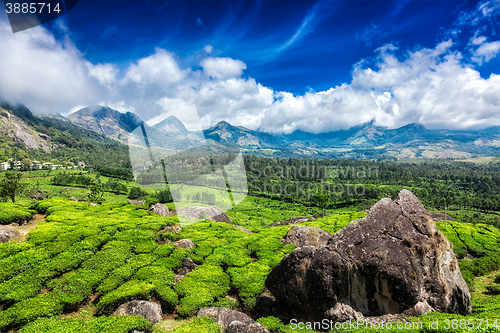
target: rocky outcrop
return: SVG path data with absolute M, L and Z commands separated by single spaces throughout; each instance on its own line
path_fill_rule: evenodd
M 320 321 L 326 319 L 337 321 L 355 320 L 368 317 L 384 316 L 384 320 L 399 319 L 405 316 L 412 316 L 434 311 L 466 314 L 472 311 L 470 292 L 462 276 L 450 243 L 436 227 L 430 215 L 416 197 L 410 191 L 402 190 L 395 202 L 388 198 L 383 199 L 373 206 L 364 218 L 352 222 L 332 236 L 326 245 L 299 247 L 289 254 L 271 271 L 266 280 L 266 287 L 274 295 L 279 306 L 295 318 Z
M 20 234 L 6 226 L 0 225 L 0 243 L 8 242 L 18 235 Z
M 216 208 L 210 207 L 190 206 L 177 210 L 177 215 L 185 216 L 189 219 L 205 219 L 210 220 L 214 222 L 219 222 L 232 223 L 231 219 L 221 210 Z
M 74 197 L 69 197 L 68 199 L 69 201 L 78 202 L 78 200 Z
M 280 240 L 284 245 L 293 244 L 297 246 L 297 247 L 308 246 L 326 245 L 332 235 L 328 232 L 318 228 L 305 226 L 292 226 L 285 236 Z
M 172 244 L 178 248 L 188 249 L 190 250 L 195 248 L 196 246 L 193 241 L 192 241 L 188 239 L 182 239 L 172 243 Z
M 155 204 L 150 206 L 148 210 L 148 211 L 163 217 L 168 217 L 169 215 L 169 210 L 167 206 L 163 204 L 159 203 L 157 203 Z
M 126 315 L 124 316 L 138 315 L 143 317 L 153 323 L 161 322 L 163 315 L 160 305 L 152 302 L 139 300 L 135 300 L 130 302 L 120 305 L 113 315 Z
M 203 317 L 207 317 L 213 319 L 221 328 L 222 332 L 231 333 L 269 333 L 269 331 L 262 325 L 258 323 L 244 313 L 226 308 L 216 307 L 205 307 L 200 309 L 197 315 L 198 318 Z

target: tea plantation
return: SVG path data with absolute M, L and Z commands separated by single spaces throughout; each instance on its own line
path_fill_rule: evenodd
M 291 226 L 266 227 L 271 223 L 284 221 L 294 216 L 309 216 L 322 212 L 319 208 L 249 195 L 240 205 L 227 213 L 235 224 L 251 230 L 249 234 L 226 223 L 204 221 L 184 227 L 180 233 L 158 233 L 165 227 L 178 223 L 176 217 L 162 217 L 149 213 L 145 207 L 129 203 L 124 195 L 115 195 L 100 206 L 91 206 L 86 202 L 67 201 L 68 192 L 36 203 L 24 198 L 15 204 L 0 203 L 0 223 L 7 224 L 29 219 L 36 213 L 44 215 L 46 219 L 27 234 L 25 241 L 14 241 L 0 244 L 0 332 L 38 333 L 73 332 L 125 333 L 136 330 L 146 332 L 205 333 L 220 332 L 219 326 L 207 318 L 197 319 L 193 318 L 201 307 L 211 305 L 237 309 L 252 315 L 272 332 L 315 332 L 306 328 L 297 330 L 273 317 L 258 318 L 254 315 L 259 295 L 266 292 L 264 282 L 269 272 L 288 253 L 294 250 L 294 245 L 284 245 L 279 241 Z M 460 268 L 472 291 L 474 311 L 470 316 L 443 314 L 432 314 L 412 319 L 427 323 L 434 320 L 489 319 L 491 324 L 495 318 L 500 320 L 500 297 L 495 286 L 500 286 L 500 231 L 493 225 L 462 223 L 457 214 L 457 221 L 436 223 L 454 245 L 454 251 L 460 259 Z M 141 317 L 134 316 L 128 317 L 111 315 L 118 306 L 133 299 L 152 300 L 159 302 L 168 319 L 154 325 Z M 328 210 L 331 215 L 303 223 L 334 233 L 350 222 L 367 215 L 355 206 Z M 173 283 L 175 272 L 187 256 L 199 266 L 178 283 Z M 185 237 L 197 244 L 193 250 L 179 249 L 168 243 Z M 470 332 L 495 332 L 495 328 L 480 327 Z M 425 327 L 421 329 L 409 329 L 404 332 L 429 332 Z M 376 329 L 359 329 L 354 331 L 376 332 Z

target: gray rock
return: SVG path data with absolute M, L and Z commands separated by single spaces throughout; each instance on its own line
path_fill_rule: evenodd
M 152 302 L 139 300 L 135 300 L 130 302 L 120 305 L 117 310 L 112 314 L 117 315 L 123 315 L 127 316 L 134 315 L 138 315 L 143 317 L 153 323 L 161 322 L 163 315 L 160 305 Z
M 364 218 L 352 222 L 332 236 L 326 245 L 299 247 L 289 254 L 271 271 L 266 280 L 266 287 L 275 297 L 280 308 L 296 318 L 309 321 L 326 319 L 337 321 L 355 320 L 367 317 L 389 316 L 397 317 L 414 316 L 433 311 L 466 314 L 472 311 L 470 292 L 462 276 L 450 243 L 436 227 L 430 215 L 416 197 L 410 191 L 402 190 L 395 202 L 386 197 L 373 206 Z
M 145 201 L 137 200 L 129 200 L 128 199 L 129 203 L 139 205 L 141 206 L 145 204 Z
M 177 274 L 178 275 L 186 276 L 188 273 L 194 270 L 199 266 L 193 262 L 190 258 L 185 258 L 182 263 L 182 264 L 181 268 L 178 269 Z
M 252 234 L 253 233 L 249 230 L 241 226 L 234 225 L 234 227 L 238 229 L 243 231 L 244 232 L 248 234 Z
M 69 201 L 78 202 L 78 200 L 74 197 L 69 197 L 68 199 Z
M 203 317 L 207 317 L 212 319 L 219 324 L 223 332 L 232 322 L 237 321 L 249 322 L 254 321 L 250 317 L 243 313 L 233 310 L 227 308 L 217 307 L 204 307 L 199 310 L 197 316 L 198 318 Z
M 305 226 L 300 226 L 294 225 L 280 241 L 285 245 L 289 244 L 293 244 L 298 247 L 311 245 L 314 246 L 321 245 L 319 244 L 326 245 L 332 235 L 328 232 L 318 228 Z
M 45 199 L 43 195 L 40 193 L 37 192 L 35 193 L 30 194 L 30 198 L 38 201 L 43 200 Z
M 278 222 L 271 224 L 267 225 L 267 227 L 280 226 L 284 225 L 288 225 L 300 223 L 310 221 L 314 221 L 315 219 L 315 217 L 311 216 L 310 217 L 304 216 L 298 216 L 296 217 L 292 217 L 288 220 L 286 221 Z
M 88 205 L 93 206 L 98 206 L 101 204 L 97 203 L 91 203 Z
M 177 274 L 176 276 L 175 274 L 173 281 L 173 285 L 174 285 L 180 281 L 184 278 L 185 278 L 185 275 L 181 275 Z
M 197 246 L 191 240 L 187 239 L 182 239 L 172 243 L 172 244 L 178 248 L 189 249 L 193 249 Z
M 173 225 L 171 226 L 167 226 L 163 229 L 158 232 L 159 233 L 179 233 L 183 230 L 182 229 L 179 225 Z
M 6 226 L 0 225 L 0 243 L 8 242 L 18 235 L 20 234 Z
M 169 210 L 167 206 L 163 204 L 159 203 L 157 203 L 149 207 L 148 211 L 163 217 L 168 217 L 169 215 Z
M 216 208 L 210 207 L 190 206 L 177 210 L 177 215 L 181 215 L 185 216 L 190 219 L 206 219 L 210 220 L 214 222 L 219 222 L 232 223 L 231 219 L 221 210 Z
M 270 333 L 263 325 L 252 320 L 253 321 L 233 321 L 227 328 L 225 332 L 226 333 Z

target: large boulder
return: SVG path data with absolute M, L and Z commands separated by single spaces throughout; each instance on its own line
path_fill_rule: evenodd
M 280 241 L 285 245 L 289 244 L 293 244 L 299 247 L 313 245 L 311 246 L 316 246 L 321 244 L 326 246 L 331 236 L 331 234 L 321 229 L 315 227 L 301 226 L 294 225 Z
M 269 333 L 269 331 L 262 325 L 258 323 L 244 313 L 226 308 L 216 307 L 204 307 L 198 311 L 197 317 L 207 317 L 212 319 L 221 327 L 221 331 L 227 333 Z
M 18 235 L 20 234 L 6 226 L 0 225 L 0 243 L 8 242 Z
M 193 241 L 192 241 L 188 239 L 181 239 L 177 241 L 173 243 L 172 243 L 175 247 L 180 248 L 187 249 L 191 250 L 195 248 L 196 246 Z
M 462 276 L 450 243 L 436 227 L 430 215 L 416 197 L 410 191 L 402 190 L 395 202 L 386 197 L 373 206 L 364 218 L 352 222 L 332 236 L 326 245 L 299 247 L 289 254 L 271 271 L 266 280 L 266 287 L 274 295 L 279 306 L 293 317 L 308 321 L 328 319 L 335 321 L 355 320 L 370 317 L 383 316 L 387 320 L 417 315 L 433 311 L 466 314 L 472 311 L 470 291 Z
M 219 307 L 203 307 L 198 311 L 197 316 L 198 318 L 203 317 L 207 317 L 212 319 L 220 326 L 223 332 L 233 321 L 241 321 L 245 322 L 254 321 L 250 317 L 243 313 L 233 310 L 227 308 Z
M 221 210 L 216 208 L 210 207 L 190 206 L 177 210 L 177 215 L 182 215 L 190 219 L 205 219 L 210 220 L 214 222 L 219 222 L 232 223 L 231 219 Z
M 169 215 L 169 210 L 167 206 L 163 204 L 159 203 L 157 203 L 155 204 L 150 206 L 148 210 L 148 211 L 163 217 L 168 217 Z
M 225 332 L 226 333 L 270 333 L 263 325 L 252 320 L 253 321 L 240 321 L 236 320 L 231 323 L 227 328 Z
M 114 313 L 116 315 L 126 315 L 124 316 L 138 315 L 143 317 L 153 323 L 156 323 L 162 321 L 163 314 L 160 305 L 152 302 L 139 300 L 135 300 L 130 302 L 120 305 Z

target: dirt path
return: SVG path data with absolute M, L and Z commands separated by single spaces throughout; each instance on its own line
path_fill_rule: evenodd
M 26 240 L 26 236 L 29 232 L 37 227 L 39 223 L 41 223 L 45 222 L 45 215 L 40 214 L 36 214 L 28 223 L 21 226 L 8 226 L 12 229 L 20 234 L 12 240 L 20 242 Z

